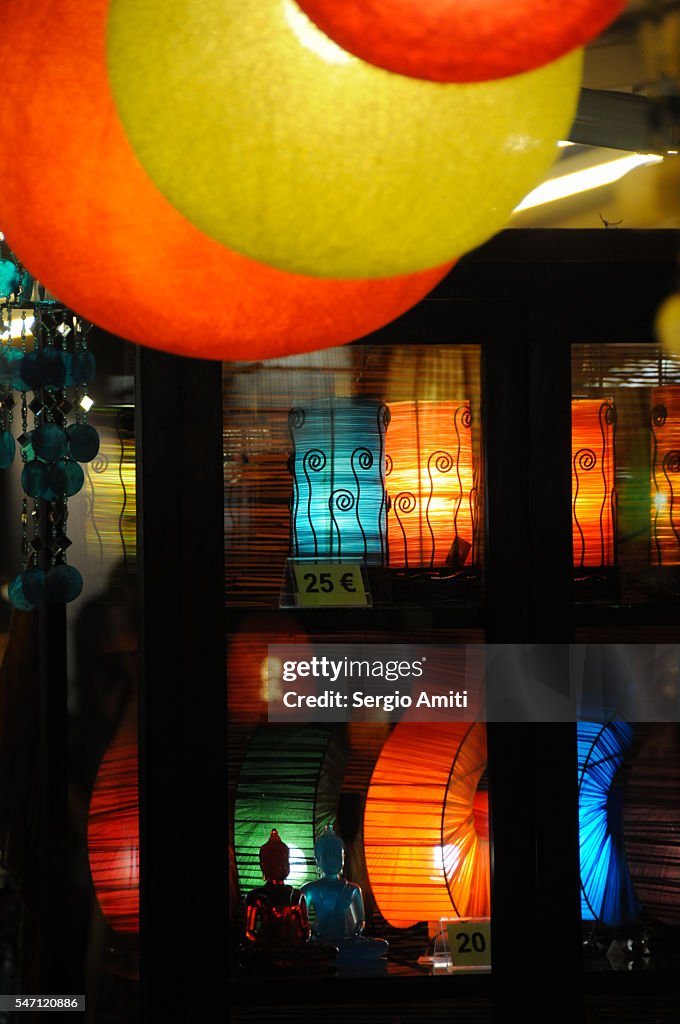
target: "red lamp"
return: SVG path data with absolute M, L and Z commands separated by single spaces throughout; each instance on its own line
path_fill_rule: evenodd
M 115 737 L 100 766 L 90 804 L 88 827 L 88 849 L 91 875 L 101 909 L 113 929 L 120 932 L 139 932 L 139 826 L 138 753 L 136 729 L 131 726 L 124 729 Z
M 369 62 L 404 75 L 444 82 L 482 81 L 512 75 L 538 67 L 592 40 L 624 9 L 625 0 L 572 0 L 556 9 L 553 0 L 342 0 L 298 0 L 298 4 L 323 31 L 345 49 Z

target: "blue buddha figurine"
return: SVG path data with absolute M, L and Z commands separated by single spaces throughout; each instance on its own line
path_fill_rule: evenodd
M 319 879 L 303 885 L 301 890 L 311 913 L 312 941 L 332 944 L 339 948 L 338 963 L 376 960 L 387 955 L 389 945 L 386 941 L 362 936 L 365 925 L 365 914 L 362 890 L 359 886 L 342 878 L 345 855 L 344 843 L 331 827 L 327 826 L 315 844 L 315 858 L 322 875 Z

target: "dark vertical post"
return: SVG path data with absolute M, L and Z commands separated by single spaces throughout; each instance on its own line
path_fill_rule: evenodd
M 40 738 L 38 783 L 40 790 L 40 932 L 40 973 L 42 994 L 84 993 L 84 966 L 77 954 L 85 952 L 74 947 L 73 910 L 69 896 L 72 879 L 70 859 L 68 797 L 68 728 L 66 640 L 66 611 L 63 605 L 46 603 L 39 608 L 39 662 L 40 684 L 39 733 Z
M 224 648 L 222 420 L 221 363 L 177 357 L 141 348 L 137 352 L 138 552 L 140 575 L 140 881 L 142 1018 L 199 1019 L 226 1015 L 223 975 L 226 961 L 227 909 L 227 845 L 226 706 Z
M 488 542 L 487 642 L 493 644 L 552 644 L 551 657 L 557 662 L 568 657 L 568 643 L 572 639 L 571 512 L 571 374 L 569 341 L 552 322 L 550 312 L 533 301 L 531 309 L 514 308 L 511 328 L 505 328 L 485 348 L 484 392 Z M 547 981 L 573 1024 L 583 1018 L 582 967 L 580 925 L 575 723 L 519 722 L 489 722 L 489 786 L 491 806 L 493 990 L 494 1020 L 506 1021 L 509 1006 L 520 1006 L 523 1021 L 544 1021 L 545 1008 L 532 977 Z M 489 676 L 490 697 L 503 699 L 503 677 Z M 558 671 L 554 683 L 558 687 L 569 675 Z

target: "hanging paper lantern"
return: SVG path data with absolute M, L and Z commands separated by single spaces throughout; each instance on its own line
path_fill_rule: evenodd
M 240 256 L 200 233 L 162 197 L 144 172 L 130 148 L 112 103 L 105 67 L 105 34 L 109 0 L 94 0 L 84 6 L 74 0 L 5 0 L 3 7 L 3 88 L 0 94 L 0 128 L 5 139 L 15 137 L 21 110 L 21 144 L 0 148 L 0 226 L 20 259 L 60 300 L 99 326 L 136 342 L 175 353 L 219 359 L 256 359 L 340 344 L 374 331 L 418 302 L 446 273 L 452 264 L 420 274 L 378 281 L 322 281 L 280 272 Z M 39 47 L 35 41 L 35 25 L 43 26 Z
M 339 398 L 309 402 L 306 406 L 290 410 L 289 424 L 294 450 L 292 458 L 293 495 L 291 506 L 291 553 L 296 557 L 365 559 L 367 564 L 383 565 L 386 548 L 386 502 L 384 476 L 385 429 L 389 419 L 388 408 L 376 399 Z
M 387 740 L 374 769 L 366 801 L 364 821 L 364 843 L 372 893 L 383 917 L 392 925 L 403 929 L 421 921 L 438 921 L 441 916 L 488 916 L 490 905 L 490 873 L 487 793 L 477 787 L 486 766 L 486 729 L 480 723 L 399 723 Z
M 399 402 L 390 404 L 390 423 L 386 438 L 386 486 L 390 501 L 388 519 L 389 567 L 458 569 L 473 562 L 478 522 L 476 476 L 473 463 L 471 427 L 472 423 L 469 403 L 445 402 Z
M 294 728 L 285 726 L 259 729 L 254 736 L 241 767 L 234 811 L 234 846 L 241 890 L 244 894 L 263 883 L 258 852 L 273 828 L 277 828 L 289 847 L 291 869 L 287 882 L 297 887 L 317 877 L 314 849 L 315 838 L 335 820 L 344 766 L 344 750 L 333 738 L 332 728 L 312 725 Z
M 654 565 L 680 565 L 680 386 L 670 385 L 652 389 L 652 408 L 650 420 L 651 436 L 651 526 L 652 530 L 651 559 Z
M 616 413 L 613 400 L 604 399 L 573 399 L 572 404 L 572 507 L 573 561 L 576 568 L 612 566 L 615 561 L 616 496 L 615 487 L 615 439 Z
M 545 64 L 594 39 L 625 6 L 624 0 L 572 0 L 557 11 L 550 0 L 384 0 L 297 0 L 298 4 L 323 31 L 342 47 L 366 61 L 400 74 L 442 82 L 482 81 L 516 74 Z
M 680 355 L 680 291 L 667 297 L 660 306 L 657 312 L 654 325 L 656 336 L 666 352 L 672 355 Z
M 623 806 L 621 790 L 612 785 L 632 740 L 632 727 L 626 723 L 616 722 L 606 724 L 579 722 L 577 728 L 579 787 L 579 829 L 582 920 L 599 920 L 611 927 L 636 919 L 640 912 L 627 863 L 623 839 Z
M 90 868 L 94 886 L 101 909 L 114 930 L 122 932 L 137 932 L 139 928 L 139 831 L 138 810 L 139 804 L 137 736 L 134 727 L 122 728 L 114 739 L 99 768 L 90 804 L 88 826 L 88 847 Z
M 515 205 L 541 179 L 555 157 L 557 140 L 568 136 L 578 96 L 582 58 L 579 50 L 536 71 L 493 82 L 443 85 L 390 74 L 347 54 L 322 34 L 291 0 L 195 0 L 190 3 L 168 0 L 159 19 L 156 0 L 112 0 L 107 32 L 109 78 L 118 110 L 138 158 L 160 190 L 202 231 L 245 255 L 287 270 L 330 278 L 381 277 L 436 266 L 477 246 L 505 225 Z

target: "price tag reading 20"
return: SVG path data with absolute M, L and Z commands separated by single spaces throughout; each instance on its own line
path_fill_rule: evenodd
M 488 918 L 454 921 L 449 920 L 447 927 L 449 949 L 452 963 L 456 967 L 463 967 L 467 966 L 476 968 L 490 966 L 491 960 L 490 923 Z
M 296 604 L 301 607 L 364 606 L 370 603 L 360 563 L 324 563 L 290 559 L 289 563 L 294 576 Z

